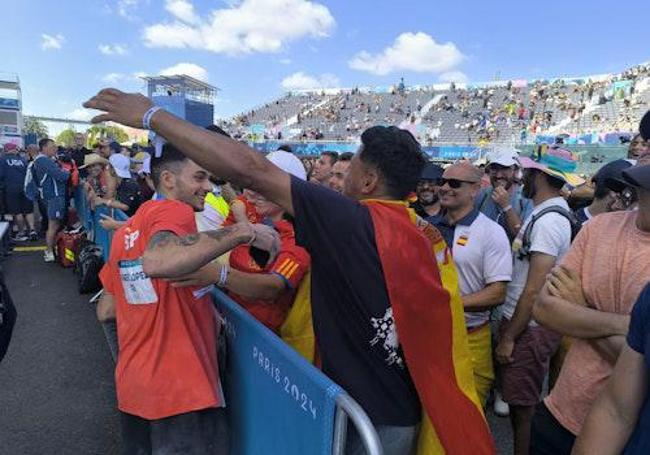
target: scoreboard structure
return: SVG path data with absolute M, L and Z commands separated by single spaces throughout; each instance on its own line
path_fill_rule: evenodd
M 186 75 L 176 75 L 172 76 L 155 76 L 143 78 L 147 83 L 148 96 L 153 103 L 186 120 L 200 127 L 206 127 L 214 123 L 214 105 L 219 88 L 213 86 Z
M 22 97 L 19 78 L 17 76 L 5 73 L 0 73 L 0 146 L 9 143 L 14 143 L 20 147 L 24 147 L 23 132 Z

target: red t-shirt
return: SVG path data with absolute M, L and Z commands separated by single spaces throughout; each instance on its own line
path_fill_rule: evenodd
M 173 288 L 166 280 L 150 279 L 142 272 L 141 259 L 151 237 L 157 232 L 166 231 L 182 236 L 197 232 L 194 213 L 191 207 L 179 201 L 162 200 L 145 202 L 128 222 L 114 234 L 109 261 L 99 275 L 106 291 L 115 296 L 119 352 L 115 374 L 118 406 L 121 411 L 152 420 L 222 405 L 219 381 L 216 348 L 217 325 L 210 296 L 195 298 L 193 293 L 197 288 Z
M 306 250 L 296 245 L 293 226 L 287 221 L 274 222 L 274 226 L 280 235 L 281 241 L 281 249 L 275 261 L 262 269 L 249 254 L 250 247 L 246 245 L 241 245 L 233 250 L 230 255 L 230 266 L 234 269 L 248 273 L 271 273 L 276 274 L 284 280 L 288 288 L 275 300 L 265 300 L 248 298 L 229 292 L 230 297 L 253 315 L 256 319 L 278 334 L 280 327 L 284 322 L 295 298 L 296 291 L 302 279 L 310 266 L 310 257 Z

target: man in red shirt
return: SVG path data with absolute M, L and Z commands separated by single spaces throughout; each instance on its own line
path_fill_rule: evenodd
M 196 270 L 213 258 L 243 243 L 249 243 L 276 256 L 279 245 L 277 234 L 268 226 L 239 223 L 224 229 L 197 234 L 194 212 L 203 210 L 205 194 L 212 189 L 208 173 L 168 143 L 161 157 L 152 159 L 152 176 L 158 195 L 157 200 L 146 202 L 116 233 L 113 239 L 110 257 L 100 275 L 105 291 L 102 305 L 113 303 L 116 311 L 119 351 L 115 375 L 119 411 L 121 410 L 124 454 L 187 453 L 228 453 L 227 427 L 217 365 L 216 340 L 219 329 L 210 297 L 206 290 L 195 287 L 175 288 L 162 278 L 170 278 Z
M 296 245 L 293 223 L 282 207 L 268 200 L 258 193 L 247 190 L 248 197 L 238 200 L 246 204 L 248 220 L 264 221 L 273 226 L 280 236 L 281 246 L 277 258 L 273 262 L 255 254 L 254 249 L 246 245 L 240 245 L 231 252 L 228 265 L 213 263 L 194 273 L 181 278 L 176 282 L 175 286 L 204 286 L 219 282 L 221 276 L 225 277 L 220 286 L 228 291 L 229 296 L 248 311 L 259 321 L 274 332 L 279 334 L 281 326 L 284 322 L 293 303 L 298 288 L 310 266 L 310 257 L 306 250 Z M 302 180 L 306 180 L 306 173 L 299 159 L 289 152 L 278 150 L 267 155 L 267 159 L 283 170 Z M 227 220 L 226 225 L 235 221 Z

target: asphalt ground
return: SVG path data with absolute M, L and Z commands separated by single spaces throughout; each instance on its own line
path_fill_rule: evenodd
M 59 455 L 110 455 L 119 453 L 119 423 L 116 409 L 112 362 L 102 329 L 95 317 L 94 305 L 88 303 L 90 296 L 80 296 L 77 291 L 75 278 L 71 270 L 43 262 L 41 251 L 16 252 L 2 263 L 8 287 L 18 310 L 18 317 L 9 351 L 0 366 L 0 455 L 54 454 Z M 487 417 L 500 454 L 512 454 L 512 439 L 509 420 L 495 416 L 488 407 Z
M 90 296 L 80 296 L 77 291 L 75 278 L 71 270 L 43 262 L 41 251 L 31 252 L 16 252 L 3 262 L 7 284 L 18 311 L 18 316 L 11 344 L 4 360 L 0 365 L 0 454 L 8 455 L 54 454 L 58 455 L 101 454 L 119 454 L 119 422 L 116 410 L 112 362 L 102 329 L 96 319 L 94 306 L 88 303 Z

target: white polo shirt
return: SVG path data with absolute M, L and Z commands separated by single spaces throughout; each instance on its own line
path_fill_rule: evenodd
M 500 225 L 475 209 L 470 214 L 458 221 L 456 225 L 450 227 L 441 216 L 430 220 L 441 232 L 451 248 L 459 279 L 459 285 L 462 296 L 478 292 L 491 283 L 512 281 L 512 254 L 510 244 L 506 233 Z M 466 325 L 469 329 L 477 327 L 489 321 L 490 311 L 482 312 L 465 312 Z M 453 243 L 451 234 L 453 228 Z

